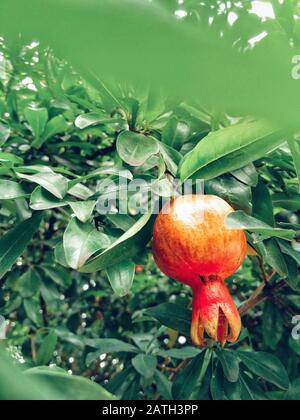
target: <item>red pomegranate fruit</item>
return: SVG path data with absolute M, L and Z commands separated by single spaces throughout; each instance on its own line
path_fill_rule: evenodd
M 161 212 L 156 219 L 154 230 L 153 252 L 156 263 L 163 273 L 172 278 L 190 286 L 193 292 L 193 309 L 191 329 L 191 337 L 195 345 L 202 346 L 206 344 L 204 333 L 223 346 L 228 342 L 234 342 L 238 339 L 241 329 L 241 318 L 225 283 L 225 279 L 236 271 L 242 265 L 247 253 L 247 244 L 245 232 L 227 228 L 224 221 L 227 215 L 234 211 L 229 204 L 219 197 L 210 195 L 188 195 L 175 198 Z

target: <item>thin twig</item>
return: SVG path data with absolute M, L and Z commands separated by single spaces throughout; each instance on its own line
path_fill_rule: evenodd
M 276 292 L 284 287 L 285 287 L 286 283 L 284 280 L 283 281 L 279 283 L 272 287 L 267 283 L 262 283 L 248 300 L 240 307 L 239 312 L 241 316 L 242 316 L 246 315 L 249 311 L 263 302 L 271 296 Z
M 32 359 L 35 364 L 37 361 L 36 350 L 35 335 L 33 334 L 31 334 L 30 337 L 31 345 L 31 349 Z

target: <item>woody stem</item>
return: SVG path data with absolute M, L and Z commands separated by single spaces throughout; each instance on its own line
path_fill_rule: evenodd
M 268 283 L 267 285 L 265 282 L 260 285 L 249 299 L 239 308 L 239 312 L 241 316 L 242 316 L 246 315 L 249 311 L 263 302 L 268 299 L 268 297 L 284 287 L 286 284 L 284 280 L 272 287 L 270 287 Z

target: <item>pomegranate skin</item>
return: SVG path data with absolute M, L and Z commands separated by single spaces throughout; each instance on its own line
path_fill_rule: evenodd
M 241 321 L 237 309 L 227 288 L 224 280 L 235 272 L 242 265 L 247 253 L 247 241 L 244 231 L 228 229 L 225 225 L 226 216 L 234 211 L 229 204 L 219 197 L 208 195 L 187 195 L 173 199 L 170 204 L 166 206 L 158 216 L 154 226 L 153 252 L 156 263 L 163 273 L 172 278 L 190 286 L 193 291 L 193 317 L 191 331 L 192 338 L 195 344 L 204 345 L 204 330 L 213 339 L 223 345 L 228 341 L 233 342 L 237 340 L 241 329 Z

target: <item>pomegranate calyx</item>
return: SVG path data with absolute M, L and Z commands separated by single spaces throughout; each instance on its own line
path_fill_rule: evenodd
M 241 319 L 239 313 L 227 288 L 223 279 L 216 276 L 210 276 L 204 279 L 201 275 L 201 280 L 197 287 L 193 287 L 193 312 L 191 330 L 191 337 L 195 345 L 202 347 L 206 345 L 206 341 L 204 335 L 205 331 L 209 337 L 223 346 L 228 342 L 235 342 L 239 337 L 241 329 Z

